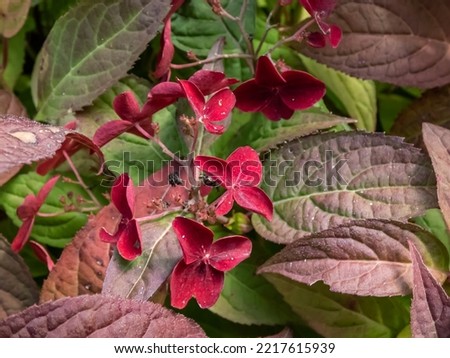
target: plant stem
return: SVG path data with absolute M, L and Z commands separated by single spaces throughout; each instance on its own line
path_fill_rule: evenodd
M 221 59 L 228 59 L 237 58 L 252 59 L 253 57 L 252 55 L 240 53 L 236 53 L 232 54 L 223 54 L 217 55 L 213 57 L 186 64 L 170 64 L 170 67 L 174 69 L 183 69 L 200 65 L 208 64 L 209 63 L 214 62 Z
M 277 2 L 275 6 L 271 11 L 266 19 L 265 30 L 263 34 L 259 44 L 256 50 L 255 51 L 255 55 L 257 56 L 261 50 L 270 30 L 276 27 L 276 25 L 272 25 L 271 22 L 272 17 L 277 13 L 280 8 L 280 6 L 278 2 Z
M 77 180 L 79 185 L 82 187 L 89 196 L 96 206 L 99 208 L 102 207 L 100 203 L 92 192 L 89 188 L 84 182 L 74 164 L 70 157 L 65 150 L 63 150 L 63 154 L 66 160 L 74 174 Z
M 315 20 L 316 19 L 312 18 L 308 21 L 301 27 L 292 35 L 288 37 L 277 42 L 273 47 L 268 50 L 268 54 L 271 54 L 274 50 L 283 45 L 286 43 L 293 41 L 299 41 L 299 42 L 303 40 L 303 32 L 305 32 L 308 27 L 315 23 Z

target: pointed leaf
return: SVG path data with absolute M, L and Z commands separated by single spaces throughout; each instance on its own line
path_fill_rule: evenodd
M 0 320 L 6 318 L 7 316 L 21 311 L 27 307 L 37 303 L 39 294 L 38 288 L 31 275 L 28 268 L 22 258 L 11 250 L 9 243 L 0 234 Z
M 150 338 L 205 337 L 204 332 L 196 323 L 157 304 L 132 300 L 127 300 L 98 295 L 70 297 L 32 307 L 20 313 L 0 322 L 0 337 L 14 337 L 43 338 L 47 337 L 72 338 L 102 337 L 107 338 L 138 338 L 145 337 Z
M 65 138 L 66 131 L 63 127 L 46 126 L 23 117 L 19 117 L 12 115 L 0 115 L 0 141 L 2 144 L 0 151 L 0 174 L 4 173 L 20 164 L 29 164 L 35 161 L 51 157 L 60 147 Z
M 414 283 L 413 292 L 413 297 L 411 309 L 411 329 L 414 337 L 429 338 L 450 338 L 450 299 L 444 290 L 436 280 L 425 265 L 420 253 L 412 242 L 409 242 L 409 246 L 413 264 Z
M 368 219 L 373 218 L 397 220 L 402 221 L 421 214 L 427 209 L 437 206 L 434 174 L 429 161 L 417 148 L 403 142 L 401 138 L 388 136 L 378 133 L 374 134 L 353 132 L 349 133 L 340 133 L 322 134 L 299 139 L 286 144 L 271 153 L 264 165 L 265 174 L 261 187 L 272 200 L 274 207 L 274 218 L 270 223 L 259 216 L 253 216 L 252 221 L 258 233 L 270 240 L 281 243 L 288 243 L 308 234 L 321 231 L 357 219 Z
M 318 281 L 322 281 L 328 285 L 332 291 L 365 296 L 384 296 L 405 295 L 410 293 L 413 286 L 412 264 L 409 252 L 408 242 L 414 242 L 426 259 L 426 263 L 441 282 L 445 280 L 449 260 L 447 251 L 440 241 L 426 231 L 414 225 L 378 220 L 364 220 L 351 223 L 315 234 L 298 240 L 287 246 L 279 253 L 270 259 L 259 269 L 257 273 L 277 273 L 299 282 L 305 283 L 310 285 Z
M 449 154 L 450 144 L 450 130 L 428 123 L 423 123 L 423 135 L 424 143 L 432 160 L 433 166 L 436 173 L 437 180 L 438 196 L 439 205 L 441 209 L 448 228 L 450 228 L 450 158 Z
M 377 101 L 375 83 L 372 81 L 362 80 L 332 69 L 302 55 L 301 60 L 306 67 L 307 71 L 325 83 L 327 89 L 327 93 L 332 92 L 340 101 L 346 110 L 349 116 L 358 120 L 356 125 L 358 129 L 369 131 L 375 131 L 377 122 Z
M 95 3 L 85 0 L 80 2 L 57 20 L 45 42 L 37 60 L 33 74 L 33 97 L 39 111 L 36 118 L 56 122 L 63 114 L 80 109 L 90 103 L 119 79 L 124 76 L 156 33 L 169 8 L 169 0 L 135 0 L 124 2 L 120 0 L 112 0 L 105 3 Z M 98 29 L 98 33 L 94 34 L 94 29 Z
M 84 228 L 80 230 L 70 244 L 65 247 L 59 259 L 42 286 L 40 302 L 52 301 L 64 297 L 100 293 L 108 264 L 110 259 L 110 245 L 100 240 L 98 233 L 100 228 L 107 225 L 111 220 L 111 216 L 118 215 L 117 211 L 111 206 L 103 208 L 94 218 L 90 219 Z
M 304 53 L 327 65 L 357 77 L 391 83 L 401 86 L 413 86 L 423 88 L 429 88 L 441 86 L 450 82 L 450 60 L 446 55 L 450 46 L 449 40 L 450 26 L 448 19 L 450 15 L 450 9 L 445 1 L 412 0 L 405 2 L 378 0 L 340 0 L 327 22 L 339 25 L 343 31 L 342 41 L 336 49 L 328 47 L 322 49 L 304 48 Z
M 0 115 L 13 115 L 19 117 L 27 117 L 26 110 L 18 98 L 12 93 L 3 89 L 0 89 Z
M 283 296 L 284 300 L 290 305 L 295 313 L 321 336 L 332 338 L 340 338 L 395 337 L 409 322 L 409 307 L 410 299 L 403 297 L 361 297 L 330 292 L 325 285 L 319 284 L 308 286 L 277 275 L 267 275 L 269 280 Z

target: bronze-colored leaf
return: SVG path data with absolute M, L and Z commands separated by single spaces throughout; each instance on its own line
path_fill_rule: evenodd
M 22 117 L 28 117 L 26 110 L 18 98 L 12 93 L 3 89 L 0 89 L 0 115 L 8 115 L 8 114 L 17 116 Z
M 16 34 L 22 27 L 26 20 L 29 9 L 31 5 L 31 0 L 2 0 L 0 3 L 0 35 L 6 38 L 10 38 Z
M 402 86 L 413 86 L 423 88 L 431 88 L 440 86 L 450 83 L 450 57 L 448 53 L 450 49 L 450 8 L 447 0 L 417 0 L 397 1 L 375 0 L 340 0 L 328 22 L 340 25 L 343 31 L 343 40 L 335 50 L 330 47 L 322 49 L 305 48 L 303 52 L 322 63 L 351 75 L 358 77 L 391 83 Z

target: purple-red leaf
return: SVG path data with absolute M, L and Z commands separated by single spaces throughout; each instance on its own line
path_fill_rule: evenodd
M 407 242 L 413 242 L 421 252 L 427 264 L 440 281 L 445 281 L 449 258 L 445 248 L 442 243 L 428 232 L 421 229 L 416 225 L 378 220 L 364 220 L 351 223 L 332 229 L 327 230 L 296 241 L 289 245 L 269 260 L 259 269 L 258 273 L 276 273 L 287 277 L 293 280 L 311 285 L 318 281 L 324 281 L 333 291 L 364 296 L 389 296 L 410 294 L 413 284 L 412 263 Z
M 340 0 L 329 18 L 329 23 L 337 24 L 343 29 L 343 35 L 342 40 L 336 50 L 330 47 L 317 49 L 308 47 L 304 49 L 304 53 L 329 66 L 354 76 L 391 83 L 401 86 L 412 86 L 424 88 L 430 88 L 444 85 L 450 82 L 450 58 L 447 54 L 450 47 L 449 37 L 450 33 L 450 9 L 446 1 L 410 0 L 406 2 L 400 1 L 370 0 Z M 330 37 L 334 40 L 334 34 Z
M 90 295 L 71 298 L 65 298 L 33 307 L 0 322 L 0 337 L 48 338 L 52 337 L 65 338 L 85 338 L 90 337 L 119 338 L 146 338 L 205 337 L 203 330 L 193 321 L 179 314 L 173 312 L 157 304 L 132 300 L 128 300 L 100 295 Z
M 441 209 L 448 228 L 450 228 L 450 149 L 450 130 L 445 128 L 428 123 L 423 123 L 423 137 L 424 143 L 432 160 L 434 170 L 435 170 L 437 179 L 438 197 L 439 205 Z
M 409 245 L 413 266 L 413 298 L 411 308 L 411 329 L 414 337 L 429 338 L 450 338 L 450 298 L 425 265 L 419 251 L 413 243 L 409 241 Z
M 7 241 L 0 234 L 0 320 L 6 318 L 7 316 L 21 311 L 27 307 L 37 303 L 39 296 L 38 288 L 31 275 L 27 266 L 22 259 L 22 258 L 12 251 Z
M 26 110 L 18 98 L 12 93 L 3 89 L 0 89 L 0 115 L 14 115 L 20 117 L 27 117 L 27 113 Z
M 19 164 L 29 164 L 35 161 L 47 158 L 52 157 L 61 146 L 66 136 L 66 131 L 63 127 L 47 126 L 23 117 L 19 117 L 12 115 L 0 115 L 0 141 L 2 145 L 0 149 L 0 176 L 14 168 Z
M 272 241 L 287 244 L 306 235 L 340 225 L 353 220 L 374 218 L 405 221 L 412 217 L 420 215 L 426 210 L 437 206 L 435 177 L 429 159 L 416 148 L 397 137 L 387 136 L 381 133 L 343 132 L 315 135 L 292 141 L 271 152 L 264 164 L 264 175 L 261 187 L 274 204 L 274 218 L 270 223 L 255 214 L 252 218 L 253 225 L 260 235 Z

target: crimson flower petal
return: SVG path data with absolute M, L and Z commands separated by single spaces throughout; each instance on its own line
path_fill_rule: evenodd
M 337 2 L 337 0 L 300 0 L 301 3 L 308 12 L 309 13 L 310 13 L 313 17 L 315 12 L 323 12 L 325 13 L 325 17 L 328 16 L 335 7 Z
M 48 252 L 43 245 L 35 241 L 32 240 L 28 242 L 30 246 L 33 251 L 38 259 L 42 262 L 46 264 L 48 271 L 51 271 L 55 265 L 53 260 Z
M 165 23 L 161 36 L 161 48 L 160 52 L 158 56 L 156 69 L 153 74 L 158 79 L 170 73 L 170 65 L 172 61 L 174 54 L 174 46 L 171 39 L 171 21 L 169 17 Z
M 203 117 L 205 104 L 205 100 L 203 95 L 196 85 L 189 81 L 185 80 L 178 80 L 183 89 L 185 93 L 189 103 L 194 111 L 195 115 L 196 115 L 197 119 L 201 119 Z
M 181 217 L 176 217 L 173 221 L 172 226 L 176 234 L 183 252 L 184 260 L 186 264 L 190 264 L 198 260 L 201 260 L 209 249 L 213 241 L 213 232 L 203 225 L 193 220 Z
M 298 71 L 287 71 L 282 74 L 288 84 L 280 89 L 280 96 L 285 105 L 294 110 L 303 110 L 311 107 L 325 95 L 326 89 L 325 85 L 322 82 L 306 72 Z
M 315 48 L 322 48 L 326 46 L 326 37 L 321 32 L 317 32 L 317 31 L 309 34 L 306 38 L 308 45 Z
M 255 80 L 258 85 L 262 86 L 271 87 L 275 87 L 284 85 L 285 80 L 279 73 L 269 57 L 265 56 L 262 56 L 258 58 L 255 74 Z
M 209 121 L 221 121 L 225 119 L 230 113 L 234 107 L 236 102 L 235 96 L 231 90 L 227 88 L 225 88 L 215 93 L 206 104 L 204 111 L 204 122 Z
M 155 113 L 160 110 L 176 102 L 180 98 L 185 96 L 183 89 L 179 83 L 171 82 L 163 82 L 154 86 L 150 91 L 148 95 L 147 102 L 144 104 L 143 111 L 146 110 Z
M 331 25 L 330 27 L 330 31 L 328 37 L 332 48 L 337 48 L 340 43 L 342 39 L 342 32 L 341 28 L 335 25 Z
M 186 306 L 190 298 L 195 297 L 198 303 L 201 308 L 208 308 L 215 304 L 223 287 L 224 279 L 224 274 L 210 266 L 200 261 L 187 265 L 182 259 L 175 267 L 172 273 L 170 282 L 171 296 L 171 305 L 176 308 L 182 309 Z
M 227 181 L 226 185 L 233 185 L 256 186 L 260 184 L 262 177 L 262 165 L 257 152 L 252 148 L 248 146 L 240 147 L 230 154 L 226 161 L 227 165 L 226 169 Z
M 201 171 L 206 173 L 211 176 L 213 180 L 217 180 L 224 184 L 225 180 L 225 175 L 227 164 L 225 160 L 219 158 L 208 156 L 204 156 L 200 155 L 194 158 L 194 162 L 195 166 L 199 167 Z
M 215 212 L 216 215 L 225 215 L 229 212 L 230 212 L 233 206 L 234 201 L 233 194 L 233 190 L 229 189 L 213 203 L 216 207 Z
M 209 264 L 216 269 L 223 272 L 231 270 L 244 260 L 250 256 L 252 248 L 252 243 L 248 238 L 241 236 L 228 236 L 230 237 L 225 237 L 214 242 L 211 247 L 210 252 Z
M 114 98 L 113 105 L 114 111 L 118 114 L 121 119 L 128 121 L 133 122 L 139 117 L 140 113 L 140 106 L 134 94 L 130 91 L 126 91 L 118 95 Z
M 261 112 L 270 120 L 274 121 L 278 121 L 283 118 L 284 119 L 288 119 L 292 117 L 294 111 L 285 104 L 279 96 L 275 96 L 267 106 L 261 109 Z
M 225 130 L 225 126 L 223 125 L 217 124 L 207 121 L 203 121 L 203 124 L 206 130 L 210 133 L 218 135 L 223 134 Z
M 40 206 L 43 204 L 39 204 L 38 200 L 35 195 L 31 194 L 30 194 L 25 197 L 25 198 L 22 204 L 17 208 L 16 213 L 19 218 L 23 221 L 32 217 L 36 215 L 40 208 Z
M 206 96 L 234 84 L 238 82 L 238 80 L 234 78 L 227 78 L 225 74 L 221 72 L 208 70 L 199 70 L 192 75 L 189 79 L 190 82 L 195 84 L 202 93 Z
M 122 223 L 120 223 L 117 228 L 116 232 L 113 234 L 108 232 L 102 227 L 99 232 L 99 236 L 101 240 L 101 241 L 112 244 L 116 244 L 121 236 L 126 227 L 126 224 Z
M 122 232 L 117 242 L 117 249 L 120 255 L 125 259 L 130 261 L 134 259 L 142 254 L 142 236 L 140 228 L 136 220 L 132 219 L 127 223 L 125 228 Z
M 247 112 L 254 112 L 259 111 L 269 103 L 273 97 L 274 94 L 271 88 L 258 85 L 254 79 L 250 79 L 242 84 L 233 91 L 236 97 L 236 107 L 241 110 Z
M 132 122 L 124 120 L 115 120 L 104 123 L 101 127 L 98 128 L 93 137 L 93 141 L 97 146 L 101 147 L 105 145 L 115 138 L 124 133 L 130 130 L 135 125 Z
M 259 214 L 266 218 L 267 220 L 271 221 L 273 217 L 273 205 L 270 199 L 262 189 L 255 187 L 242 187 L 234 191 L 234 198 L 238 205 L 248 210 Z
M 15 253 L 19 253 L 23 248 L 27 242 L 30 236 L 35 219 L 34 215 L 33 217 L 24 220 L 16 235 L 11 244 L 11 248 Z
M 121 214 L 124 218 L 129 219 L 133 218 L 135 199 L 134 186 L 132 181 L 130 177 L 126 173 L 119 176 L 116 180 L 111 190 L 111 200 Z
M 60 177 L 61 176 L 57 175 L 48 180 L 40 189 L 36 197 L 39 207 L 44 203 L 47 197 L 56 184 Z

